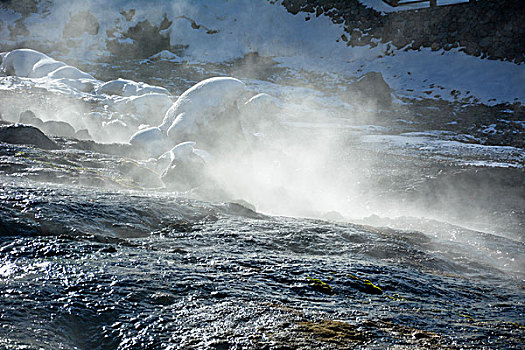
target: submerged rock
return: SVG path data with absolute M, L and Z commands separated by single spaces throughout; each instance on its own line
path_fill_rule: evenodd
M 60 148 L 56 143 L 48 138 L 42 131 L 35 127 L 27 125 L 19 124 L 12 125 L 0 125 L 0 141 L 3 142 L 15 144 L 21 144 L 32 145 L 42 149 L 53 150 Z

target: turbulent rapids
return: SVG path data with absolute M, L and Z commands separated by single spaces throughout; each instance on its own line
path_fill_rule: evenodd
M 400 49 L 397 62 L 382 43 L 365 50 L 342 45 L 337 27 L 322 17 L 297 18 L 272 2 L 157 2 L 149 12 L 140 1 L 110 2 L 107 17 L 76 2 L 57 4 L 35 1 L 35 7 L 0 6 L 10 36 L 4 40 L 9 47 L 0 57 L 0 349 L 413 349 L 522 348 L 525 335 L 525 199 L 523 105 L 509 102 L 523 97 L 519 88 L 499 91 L 508 100 L 495 104 L 461 97 L 465 90 L 440 99 L 425 91 L 455 91 L 457 80 L 443 80 L 428 87 L 422 68 L 412 66 L 409 80 L 400 79 L 388 64 L 409 65 Z M 524 67 L 507 62 L 489 62 L 454 51 L 447 55 L 428 51 L 410 53 L 420 60 L 444 67 L 466 59 L 481 72 L 488 66 L 510 82 Z M 274 26 L 263 39 L 245 13 L 257 13 Z M 60 36 L 42 30 L 48 18 L 70 17 L 76 21 L 59 22 Z M 500 80 L 481 85 L 474 79 L 461 83 L 483 99 L 485 86 L 501 86 Z M 172 45 L 151 55 L 139 34 Z M 18 22 L 27 26 L 26 41 L 17 41 Z M 296 34 L 285 47 L 280 41 L 286 32 Z M 40 51 L 25 48 L 38 39 Z M 51 41 L 57 50 L 44 47 Z M 328 48 L 334 57 L 325 58 Z

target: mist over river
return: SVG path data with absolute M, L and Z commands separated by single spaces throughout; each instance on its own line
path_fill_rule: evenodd
M 23 1 L 0 2 L 0 247 L 0 349 L 521 349 L 525 338 L 525 180 L 523 64 L 476 57 L 459 50 L 401 50 L 374 38 L 369 45 L 351 46 L 353 32 L 320 12 L 290 12 L 278 1 L 108 1 Z

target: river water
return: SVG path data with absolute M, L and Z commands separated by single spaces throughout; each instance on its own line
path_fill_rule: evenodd
M 263 215 L 236 203 L 200 201 L 171 193 L 150 191 L 114 190 L 64 184 L 35 182 L 22 178 L 4 177 L 0 197 L 0 252 L 1 314 L 0 347 L 10 349 L 180 349 L 193 348 L 197 349 L 370 348 L 384 348 L 388 346 L 470 348 L 521 348 L 523 336 L 523 242 L 422 218 L 405 218 L 407 225 L 421 230 L 403 230 L 345 222 Z
M 358 163 L 362 176 L 351 209 L 373 208 L 359 218 L 346 211 L 291 215 L 277 208 L 252 206 L 253 200 L 216 200 L 194 192 L 176 193 L 160 189 L 156 179 L 144 178 L 145 161 L 89 150 L 65 139 L 55 138 L 63 150 L 46 151 L 26 146 L 2 144 L 0 204 L 0 348 L 13 349 L 262 349 L 507 348 L 522 349 L 525 332 L 524 301 L 523 170 L 512 166 L 503 168 L 474 166 L 468 162 L 494 159 L 485 149 L 474 156 L 461 153 L 452 155 L 420 146 L 394 153 L 372 146 L 353 134 L 347 146 L 360 150 L 344 157 L 353 167 L 331 168 L 339 170 L 338 182 Z M 438 194 L 461 190 L 462 196 L 445 197 Z M 518 158 L 504 158 L 518 163 L 523 156 L 522 150 Z

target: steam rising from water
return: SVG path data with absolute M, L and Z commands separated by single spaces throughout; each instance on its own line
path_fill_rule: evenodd
M 347 121 L 371 124 L 376 118 L 374 101 L 351 95 L 352 105 L 330 95 L 334 92 L 305 84 L 299 88 L 285 78 L 274 84 L 246 82 L 252 94 L 237 102 L 242 112 L 229 116 L 237 119 L 243 128 L 225 130 L 224 142 L 245 139 L 232 148 L 218 143 L 212 149 L 197 142 L 195 148 L 202 148 L 213 156 L 204 169 L 206 180 L 189 194 L 205 199 L 222 201 L 239 200 L 262 212 L 281 215 L 303 216 L 341 220 L 363 218 L 371 215 L 428 217 L 446 221 L 446 216 L 461 210 L 474 220 L 467 224 L 460 217 L 449 215 L 453 223 L 468 225 L 488 211 L 472 206 L 467 207 L 460 199 L 471 195 L 456 186 L 451 186 L 451 191 L 435 194 L 441 203 L 440 211 L 428 210 L 428 203 L 401 196 L 403 189 L 394 177 L 382 177 L 385 173 L 405 170 L 402 161 L 388 160 L 389 155 L 354 147 L 359 141 L 359 136 L 346 131 Z M 30 109 L 43 121 L 58 120 L 68 122 L 76 130 L 87 129 L 91 137 L 98 142 L 126 142 L 136 130 L 159 125 L 165 111 L 165 107 L 140 109 L 139 96 L 124 96 L 107 93 L 94 94 L 104 81 L 93 82 L 93 91 L 87 91 L 73 81 L 59 81 L 43 77 L 30 87 L 39 100 L 26 100 L 23 105 L 5 107 L 4 118 L 17 121 L 19 111 Z M 256 40 L 247 40 L 242 52 L 234 45 L 210 51 L 207 45 L 197 46 L 183 40 L 212 40 L 210 34 L 204 32 L 214 30 L 192 20 L 199 10 L 188 2 L 174 4 L 170 2 L 158 8 L 129 5 L 123 11 L 131 17 L 130 9 L 136 8 L 133 21 L 129 23 L 120 18 L 121 32 L 116 39 L 123 47 L 134 42 L 122 35 L 130 26 L 147 19 L 157 24 L 169 8 L 170 20 L 174 20 L 169 39 L 172 46 L 190 44 L 188 51 L 194 58 L 206 51 L 208 57 L 215 55 L 220 59 L 230 54 L 232 59 L 249 52 L 289 55 L 297 55 L 304 42 L 288 43 L 273 32 L 273 43 L 267 43 L 263 34 Z M 76 45 L 69 53 L 71 61 L 92 57 L 98 58 L 107 53 L 100 45 L 100 36 L 105 34 L 109 24 L 101 16 L 98 20 L 98 34 L 72 38 Z M 61 3 L 54 10 L 52 16 L 64 20 L 81 11 L 98 13 L 92 2 Z M 243 110 L 242 106 L 251 96 L 264 91 L 277 99 L 274 107 L 263 107 Z M 260 66 L 243 66 L 242 75 L 261 77 Z M 46 26 L 48 40 L 62 39 L 64 24 L 57 32 Z M 66 92 L 67 97 L 34 92 L 43 86 L 52 87 L 51 91 Z M 166 169 L 163 160 L 157 158 L 150 162 L 160 174 Z M 83 32 L 85 24 L 79 23 L 78 29 L 70 21 L 68 30 Z M 186 27 L 196 27 L 194 36 L 188 39 L 183 34 L 188 32 Z M 41 29 L 43 23 L 36 21 L 29 30 L 34 33 Z M 333 40 L 341 33 L 334 28 L 328 35 Z M 218 149 L 229 148 L 229 152 L 214 152 Z M 433 176 L 441 169 L 435 168 L 428 177 Z M 413 178 L 424 177 L 423 173 L 415 173 Z M 339 103 L 340 109 L 329 105 L 333 102 Z M 495 226 L 495 233 L 507 234 Z M 372 56 L 378 53 L 372 50 L 366 54 Z M 410 177 L 409 168 L 402 176 Z M 165 95 L 166 99 L 176 100 L 173 96 Z M 181 138 L 180 142 L 196 140 Z M 491 221 L 492 216 L 485 216 L 486 221 Z M 190 172 L 189 177 L 198 175 Z M 416 229 L 428 229 L 421 226 Z

